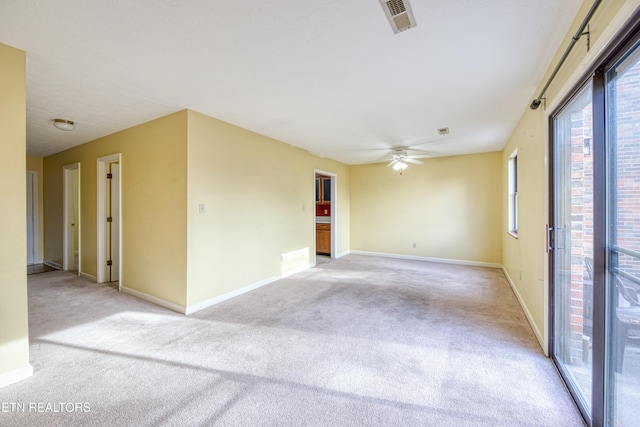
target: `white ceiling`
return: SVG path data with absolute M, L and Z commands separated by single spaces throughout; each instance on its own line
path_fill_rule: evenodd
M 189 108 L 350 165 L 382 160 L 388 147 L 400 145 L 416 146 L 437 156 L 501 150 L 532 98 L 535 90 L 578 9 L 582 0 L 410 0 L 418 27 L 394 35 L 378 0 L 233 0 L 1 0 L 0 5 L 0 42 L 27 51 L 27 153 L 41 157 L 185 108 Z M 74 120 L 78 125 L 74 132 L 59 131 L 51 125 L 54 118 Z M 436 131 L 449 126 L 451 134 L 441 137 Z

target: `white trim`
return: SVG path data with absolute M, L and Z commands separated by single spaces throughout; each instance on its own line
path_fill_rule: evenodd
M 241 295 L 252 291 L 282 279 L 307 270 L 313 267 L 313 264 L 309 264 L 308 266 L 304 266 L 292 271 L 276 276 L 262 280 L 258 282 L 224 294 L 219 296 L 187 307 L 184 314 L 189 315 L 201 310 Z
M 335 259 L 343 257 L 350 254 L 352 252 L 349 250 L 342 252 L 336 255 Z
M 362 251 L 353 251 L 352 249 L 351 254 L 370 256 L 377 256 L 400 259 L 415 260 L 450 264 L 461 265 L 485 267 L 496 268 L 503 268 L 502 264 L 473 261 L 438 258 L 425 257 L 396 254 L 374 252 Z
M 47 265 L 54 268 L 58 270 L 63 270 L 63 266 L 60 264 L 56 262 L 44 260 L 42 264 Z
M 38 203 L 39 196 L 38 177 L 38 172 L 36 171 L 26 170 L 27 176 L 31 175 L 31 208 L 32 218 L 30 218 L 32 235 L 27 237 L 31 237 L 32 253 L 30 255 L 34 264 L 42 263 L 39 259 L 39 250 L 40 252 L 39 243 L 39 225 L 40 215 L 38 211 L 39 208 Z
M 547 344 L 542 333 L 538 329 L 528 308 L 523 299 L 518 291 L 507 270 L 505 267 L 502 267 L 503 272 L 511 288 L 524 312 L 528 322 L 534 333 L 545 355 L 548 356 L 548 349 Z
M 186 314 L 186 307 L 182 305 L 173 303 L 146 293 L 129 288 L 125 286 L 120 286 L 120 291 L 127 294 L 134 296 L 146 301 L 150 302 L 168 309 L 182 314 Z
M 516 148 L 509 157 L 508 164 L 508 233 L 512 235 L 513 237 L 518 238 L 518 192 L 517 188 L 518 182 L 518 149 Z
M 90 280 L 94 282 L 97 282 L 97 280 L 96 276 L 88 274 L 88 273 L 83 272 L 79 272 L 79 276 L 80 276 L 86 279 Z
M 26 365 L 28 366 L 13 371 L 5 374 L 0 375 L 0 388 L 2 388 L 9 385 L 23 380 L 32 376 L 33 374 L 33 367 L 30 365 Z
M 267 280 L 271 280 L 271 282 L 275 281 L 292 276 L 293 275 L 297 274 L 310 269 L 311 267 L 312 269 L 312 264 L 308 264 L 308 265 L 300 267 L 282 274 L 274 278 L 272 278 Z
M 312 268 L 312 263 L 292 271 L 260 281 L 202 302 L 195 304 L 186 307 L 182 305 L 173 303 L 137 290 L 129 288 L 125 286 L 120 286 L 120 291 L 182 314 L 189 315 L 201 310 L 257 289 L 282 279 L 307 270 Z
M 78 214 L 76 227 L 78 231 L 78 246 L 74 252 L 77 252 L 78 256 L 78 265 L 75 266 L 80 273 L 81 269 L 81 249 L 81 211 L 80 207 L 81 191 L 81 166 L 79 162 L 77 162 L 69 165 L 63 166 L 63 270 L 69 270 L 70 259 L 69 258 L 69 228 L 70 218 L 69 205 L 70 197 L 74 196 L 69 194 L 70 176 L 71 171 L 77 170 L 77 179 L 78 193 L 76 201 Z
M 331 178 L 331 197 L 330 201 L 331 211 L 330 221 L 331 227 L 331 241 L 330 258 L 336 258 L 337 248 L 337 230 L 338 226 L 337 215 L 337 209 L 338 205 L 337 200 L 337 183 L 338 177 L 336 173 L 314 168 L 314 184 L 315 182 L 315 175 L 318 174 L 328 176 Z M 315 239 L 316 233 L 315 229 L 316 225 L 315 216 L 316 218 L 316 210 L 315 197 L 314 195 L 313 212 L 313 224 L 314 230 L 313 234 L 314 238 L 313 251 L 313 264 L 315 264 L 316 252 L 316 243 Z M 315 184 L 314 186 L 314 193 L 315 191 Z

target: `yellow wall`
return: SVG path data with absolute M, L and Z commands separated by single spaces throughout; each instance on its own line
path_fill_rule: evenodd
M 82 274 L 95 277 L 97 263 L 96 190 L 96 158 L 116 153 L 122 153 L 122 286 L 169 302 L 183 308 L 307 267 L 314 261 L 314 168 L 336 173 L 338 177 L 338 254 L 349 251 L 349 170 L 347 166 L 328 159 L 322 159 L 299 149 L 192 111 L 185 110 L 44 158 L 45 198 L 45 259 L 62 265 L 62 167 L 80 161 Z M 199 204 L 204 204 L 207 212 L 199 214 Z
M 351 167 L 351 249 L 355 251 L 374 252 L 413 256 L 500 264 L 502 257 L 500 228 L 502 224 L 501 187 L 502 172 L 500 152 L 482 154 L 424 159 L 424 165 L 410 165 L 401 175 L 383 163 L 355 166 Z
M 188 116 L 188 285 L 188 305 L 193 305 L 260 282 L 307 267 L 314 261 L 315 205 L 314 167 L 337 174 L 338 190 L 338 253 L 349 251 L 349 167 L 343 164 L 311 155 L 305 151 L 190 110 Z M 205 213 L 199 213 L 199 204 L 205 204 Z
M 63 166 L 81 162 L 80 184 L 81 198 L 81 265 L 83 274 L 97 277 L 97 158 L 121 152 L 122 204 L 122 268 L 121 285 L 175 304 L 184 305 L 186 296 L 186 146 L 187 112 L 182 111 L 96 140 L 48 157 L 44 158 L 45 259 L 62 264 L 63 256 L 62 216 L 63 212 Z
M 38 259 L 40 260 L 44 259 L 44 231 L 43 186 L 43 158 L 27 156 L 26 159 L 26 167 L 27 171 L 32 171 L 37 172 L 38 181 L 37 179 L 38 193 L 37 199 L 38 207 Z
M 584 73 L 585 67 L 591 63 L 606 44 L 607 40 L 619 29 L 623 22 L 639 4 L 638 0 L 629 1 L 611 0 L 601 4 L 590 23 L 592 49 L 587 53 L 584 37 L 577 44 L 546 94 L 546 110 L 544 103 L 538 110 L 530 110 L 527 105 L 523 105 L 523 114 L 502 153 L 503 181 L 502 185 L 503 223 L 501 232 L 503 248 L 503 264 L 536 334 L 546 352 L 548 339 L 548 261 L 545 249 L 546 243 L 545 227 L 548 222 L 548 124 L 549 116 L 558 105 L 560 101 L 578 81 L 578 77 Z M 507 198 L 508 192 L 507 171 L 509 155 L 516 149 L 518 150 L 519 230 L 517 239 L 508 234 Z M 587 0 L 583 4 L 547 72 L 549 75 L 593 3 L 593 0 Z M 538 95 L 548 77 L 544 77 L 532 98 Z
M 0 212 L 0 289 L 0 386 L 16 381 L 30 375 L 28 325 L 26 265 L 26 144 L 26 97 L 25 74 L 25 52 L 0 44 L 0 144 L 2 148 L 3 166 L 0 170 L 0 196 L 3 202 Z

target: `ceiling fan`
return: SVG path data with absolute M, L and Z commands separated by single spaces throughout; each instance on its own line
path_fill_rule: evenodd
M 392 167 L 394 170 L 402 172 L 404 170 L 408 167 L 408 163 L 416 164 L 419 165 L 425 163 L 421 161 L 410 157 L 407 151 L 410 148 L 402 146 L 394 147 L 391 152 L 391 161 L 387 165 L 387 167 Z

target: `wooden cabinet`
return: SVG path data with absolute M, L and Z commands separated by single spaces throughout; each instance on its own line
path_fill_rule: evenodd
M 316 253 L 330 255 L 331 251 L 331 224 L 325 223 L 316 223 Z

